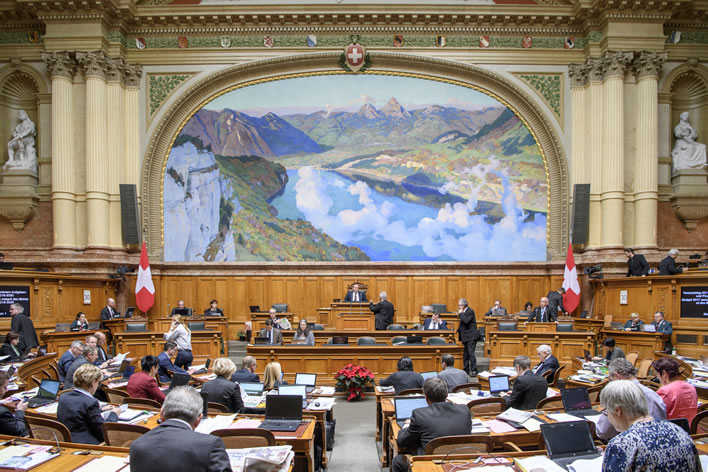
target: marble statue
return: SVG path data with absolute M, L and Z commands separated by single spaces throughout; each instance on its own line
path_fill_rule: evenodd
M 18 117 L 20 121 L 13 132 L 12 138 L 8 143 L 8 159 L 4 166 L 4 169 L 25 169 L 36 170 L 37 158 L 35 144 L 36 129 L 34 123 L 29 118 L 27 114 L 23 109 L 18 112 Z
M 674 134 L 676 138 L 675 145 L 672 154 L 674 171 L 685 169 L 700 168 L 707 166 L 706 153 L 706 145 L 696 141 L 697 135 L 695 128 L 688 122 L 689 112 L 683 112 L 680 116 L 680 120 L 674 129 Z

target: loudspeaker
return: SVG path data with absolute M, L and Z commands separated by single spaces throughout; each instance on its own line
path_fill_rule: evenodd
M 574 184 L 573 212 L 572 237 L 572 244 L 577 245 L 582 245 L 587 244 L 588 239 L 589 221 L 590 184 Z
M 121 206 L 122 237 L 124 245 L 138 245 L 142 242 L 140 229 L 136 186 L 133 184 L 120 184 L 119 187 Z

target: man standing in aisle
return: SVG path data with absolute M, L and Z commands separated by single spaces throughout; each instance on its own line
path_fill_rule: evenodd
M 476 357 L 475 351 L 477 342 L 479 338 L 479 334 L 476 323 L 475 312 L 469 307 L 466 299 L 463 298 L 458 301 L 458 310 L 460 322 L 457 331 L 459 334 L 459 338 L 463 345 L 464 370 L 472 377 L 476 377 L 478 373 Z
M 373 304 L 373 299 L 370 303 L 369 307 L 372 312 L 374 312 L 375 318 L 375 330 L 386 330 L 388 326 L 393 323 L 394 313 L 394 305 L 388 301 L 386 292 L 380 292 L 380 300 L 378 304 Z
M 11 324 L 11 331 L 19 334 L 20 336 L 18 347 L 22 353 L 25 349 L 39 346 L 37 335 L 32 321 L 27 314 L 24 313 L 24 306 L 19 303 L 14 303 L 10 305 L 9 312 L 12 317 Z
M 565 293 L 565 289 L 561 287 L 558 290 L 549 292 L 547 296 L 548 302 L 548 307 L 553 319 L 557 319 L 559 310 L 561 311 L 561 315 L 565 314 L 566 310 L 563 304 L 563 294 Z

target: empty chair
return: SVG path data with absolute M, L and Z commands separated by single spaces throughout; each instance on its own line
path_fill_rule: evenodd
M 258 447 L 266 447 L 275 445 L 275 438 L 272 432 L 264 429 L 252 429 L 221 429 L 212 431 L 211 434 L 222 438 L 226 449 L 236 449 Z
M 366 336 L 362 336 L 357 339 L 357 345 L 375 345 L 376 341 L 374 337 Z
M 205 322 L 188 322 L 187 324 L 188 328 L 192 331 L 202 331 L 206 330 Z
M 387 330 L 404 330 L 405 328 L 406 327 L 400 324 L 391 324 L 387 326 Z
M 690 428 L 691 434 L 704 434 L 708 433 L 708 410 L 704 410 L 699 413 L 695 416 L 691 422 Z
M 52 441 L 71 442 L 71 434 L 68 428 L 62 423 L 54 419 L 35 414 L 28 413 L 25 414 L 25 419 L 30 437 L 37 439 L 47 440 Z
M 441 337 L 430 337 L 427 341 L 428 346 L 429 345 L 438 345 L 447 344 L 447 340 Z
M 324 330 L 324 326 L 322 324 L 316 323 L 314 325 L 313 323 L 311 330 L 314 331 L 320 331 Z
M 465 435 L 461 436 L 446 436 L 437 438 L 432 440 L 425 446 L 425 455 L 443 455 L 451 453 L 453 450 L 464 447 L 459 452 L 463 454 L 474 454 L 475 451 L 481 454 L 491 453 L 493 448 L 493 441 L 490 436 L 474 435 Z
M 558 323 L 556 326 L 556 331 L 559 332 L 572 332 L 573 330 L 573 323 Z
M 123 399 L 129 397 L 129 395 L 126 391 L 112 388 L 104 387 L 102 390 L 106 393 L 109 403 L 118 405 L 122 403 Z
M 600 384 L 587 388 L 591 403 L 599 403 L 599 399 L 600 393 L 605 386 L 608 382 L 606 381 Z
M 636 366 L 636 363 L 638 359 L 639 355 L 638 351 L 633 351 L 626 353 L 626 360 L 632 364 L 634 366 Z
M 431 305 L 432 311 L 438 313 L 447 313 L 447 309 L 446 304 L 434 303 Z
M 516 331 L 517 329 L 517 322 L 515 321 L 498 321 L 497 324 L 497 330 L 500 331 Z
M 482 415 L 497 414 L 501 413 L 505 410 L 506 406 L 504 399 L 496 397 L 490 397 L 471 401 L 466 404 L 472 414 L 478 416 Z
M 536 407 L 538 409 L 544 409 L 542 408 L 551 409 L 562 409 L 563 405 L 561 397 L 557 394 L 556 396 L 545 398 L 539 401 Z
M 208 402 L 208 412 L 211 416 L 211 414 L 226 413 L 230 413 L 230 412 L 227 406 L 223 404 L 214 402 Z
M 156 401 L 151 399 L 147 399 L 130 397 L 123 398 L 122 404 L 127 404 L 129 407 L 139 409 L 152 409 L 161 410 L 161 405 Z
M 406 343 L 407 341 L 407 336 L 394 336 L 392 339 L 392 344 L 397 344 Z
M 142 332 L 147 331 L 147 323 L 126 323 L 126 331 L 129 332 Z
M 482 389 L 480 384 L 476 382 L 472 382 L 474 383 L 467 383 L 458 385 L 453 388 L 451 393 L 455 393 L 457 392 L 471 390 L 471 389 L 480 390 Z
M 644 358 L 639 362 L 639 366 L 637 368 L 637 372 L 636 377 L 639 379 L 645 379 L 649 377 L 649 373 L 653 362 L 653 358 Z
M 565 366 L 563 365 L 558 368 L 555 372 L 553 376 L 553 378 L 550 384 L 548 385 L 551 387 L 557 387 L 558 381 L 560 377 L 562 371 L 564 370 Z
M 279 313 L 287 313 L 288 311 L 288 304 L 286 303 L 277 303 L 272 305 L 272 309 L 273 308 Z
M 144 426 L 114 422 L 103 422 L 103 433 L 106 445 L 117 447 L 129 447 L 132 442 L 144 434 L 150 431 L 150 429 Z

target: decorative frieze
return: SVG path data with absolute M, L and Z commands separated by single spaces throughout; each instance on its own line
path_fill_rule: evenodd
M 659 54 L 649 51 L 641 51 L 634 60 L 632 64 L 632 71 L 636 78 L 639 80 L 646 77 L 652 76 L 658 78 L 660 72 L 666 59 L 666 54 Z
M 59 52 L 44 52 L 40 55 L 50 73 L 50 77 L 64 77 L 73 80 L 73 78 L 76 73 L 77 67 L 77 63 L 72 54 L 67 51 L 63 51 Z

